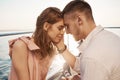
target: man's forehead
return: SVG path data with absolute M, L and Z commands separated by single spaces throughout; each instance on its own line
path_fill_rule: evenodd
M 71 14 L 65 14 L 64 17 L 64 19 L 70 19 L 71 18 Z
M 64 21 L 64 25 L 68 25 L 69 21 L 69 19 L 65 17 L 63 21 Z
M 69 22 L 72 18 L 71 19 L 71 15 L 67 14 L 65 14 L 63 19 L 65 24 L 69 23 Z
M 71 12 L 64 14 L 64 19 L 74 19 L 76 16 L 81 15 L 83 14 L 78 11 L 74 11 L 76 12 Z

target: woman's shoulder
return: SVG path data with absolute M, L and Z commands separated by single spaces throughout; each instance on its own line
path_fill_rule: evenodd
M 9 44 L 10 48 L 26 48 L 27 47 L 26 43 L 28 42 L 25 42 L 25 38 L 27 39 L 27 37 L 21 37 L 15 39 L 9 40 Z
M 19 38 L 15 38 L 17 39 L 10 40 L 9 43 L 9 56 L 12 57 L 12 54 L 18 55 L 24 55 L 24 53 L 27 53 L 28 49 L 26 43 Z M 18 54 L 16 54 L 16 53 L 17 53 Z M 21 54 L 19 54 L 19 53 L 20 53 Z
M 25 43 L 26 42 L 21 41 L 23 40 L 18 39 L 14 42 L 13 47 L 14 48 L 26 48 L 27 47 Z

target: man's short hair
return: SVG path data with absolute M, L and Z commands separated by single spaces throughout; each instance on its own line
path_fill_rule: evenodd
M 63 17 L 64 15 L 69 13 L 73 13 L 77 11 L 79 12 L 83 12 L 88 18 L 91 17 L 89 18 L 93 18 L 92 15 L 92 11 L 91 7 L 88 3 L 83 0 L 74 0 L 72 1 L 66 5 L 62 12 Z

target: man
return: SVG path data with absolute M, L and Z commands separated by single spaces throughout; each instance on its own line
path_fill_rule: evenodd
M 63 39 L 60 43 L 56 44 L 57 47 L 59 52 L 60 52 L 70 66 L 79 73 L 80 73 L 81 79 L 82 80 L 120 80 L 120 41 L 120 37 L 108 31 L 104 30 L 104 28 L 100 26 L 96 26 L 92 13 L 92 11 L 90 5 L 86 2 L 82 0 L 75 0 L 77 1 L 72 1 L 66 5 L 64 9 L 63 10 L 64 23 L 66 27 L 66 33 L 71 34 L 72 34 L 76 41 L 79 41 L 84 40 L 78 48 L 81 53 L 80 57 L 78 58 L 71 54 L 63 42 Z

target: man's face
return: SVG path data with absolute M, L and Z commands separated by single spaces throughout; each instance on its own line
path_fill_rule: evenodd
M 73 35 L 73 36 L 76 41 L 80 40 L 80 34 L 81 32 L 79 27 L 80 27 L 78 24 L 77 19 L 73 19 L 69 13 L 68 15 L 64 15 L 64 21 L 66 33 L 69 34 Z

